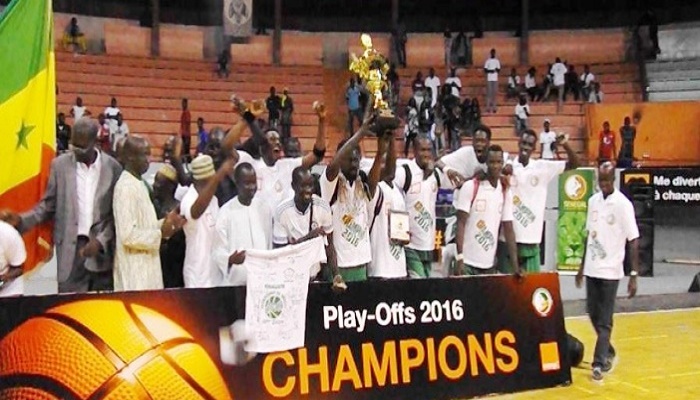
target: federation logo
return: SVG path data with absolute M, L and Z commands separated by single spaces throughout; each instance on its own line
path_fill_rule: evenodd
M 530 182 L 531 186 L 535 187 L 536 186 L 539 184 L 539 178 L 537 176 L 533 176 L 530 178 Z
M 551 294 L 547 289 L 543 288 L 539 288 L 534 291 L 532 298 L 532 304 L 534 309 L 539 316 L 544 317 L 548 317 L 552 313 L 554 304 Z
M 570 175 L 566 180 L 564 186 L 564 191 L 567 196 L 572 200 L 581 200 L 587 192 L 587 183 L 585 179 L 579 175 Z
M 614 214 L 610 214 L 606 217 L 606 221 L 609 225 L 613 225 L 615 222 L 615 216 Z
M 277 292 L 272 292 L 265 296 L 262 302 L 262 306 L 267 317 L 273 320 L 277 319 L 281 316 L 284 310 L 285 306 L 285 301 L 284 297 L 281 293 Z

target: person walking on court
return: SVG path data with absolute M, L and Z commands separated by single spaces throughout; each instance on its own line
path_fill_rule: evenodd
M 614 163 L 605 162 L 598 168 L 598 184 L 601 190 L 589 199 L 586 224 L 587 236 L 585 241 L 584 260 L 576 275 L 576 287 L 582 288 L 584 274 L 586 279 L 587 310 L 597 336 L 594 354 L 592 376 L 593 382 L 603 382 L 604 374 L 612 371 L 617 361 L 616 352 L 610 342 L 613 324 L 613 314 L 618 286 L 624 275 L 623 267 L 626 245 L 630 249 L 631 271 L 627 290 L 630 298 L 636 295 L 639 264 L 638 242 L 639 234 L 633 204 L 620 191 L 614 189 L 615 171 Z

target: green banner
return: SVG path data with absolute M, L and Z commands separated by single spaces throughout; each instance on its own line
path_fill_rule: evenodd
M 587 202 L 593 192 L 594 174 L 593 169 L 580 169 L 565 172 L 559 176 L 559 197 L 557 230 L 558 234 L 557 249 L 557 270 L 562 271 L 577 271 L 583 261 L 586 217 L 587 213 Z

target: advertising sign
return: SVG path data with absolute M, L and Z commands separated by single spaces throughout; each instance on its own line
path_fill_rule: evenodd
M 304 347 L 288 351 L 250 355 L 248 363 L 233 365 L 232 348 L 220 331 L 235 328 L 245 311 L 245 287 L 6 298 L 0 300 L 0 399 L 39 398 L 84 399 L 92 398 L 177 399 L 386 399 L 407 398 L 424 400 L 464 398 L 493 393 L 504 393 L 569 384 L 571 380 L 558 278 L 555 273 L 529 275 L 522 279 L 506 276 L 348 283 L 348 291 L 335 295 L 328 284 L 310 284 Z
M 558 235 L 557 246 L 557 270 L 562 271 L 577 271 L 582 263 L 585 245 L 585 229 L 587 209 L 587 202 L 593 192 L 594 184 L 594 170 L 578 169 L 565 172 L 559 176 L 559 200 L 557 228 Z

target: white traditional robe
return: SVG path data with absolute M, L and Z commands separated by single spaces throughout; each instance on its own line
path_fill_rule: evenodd
M 163 282 L 159 251 L 161 240 L 161 223 L 158 219 L 147 188 L 145 183 L 128 172 L 124 170 L 115 186 L 113 204 L 116 235 L 116 250 L 114 266 L 114 291 L 163 289 Z

